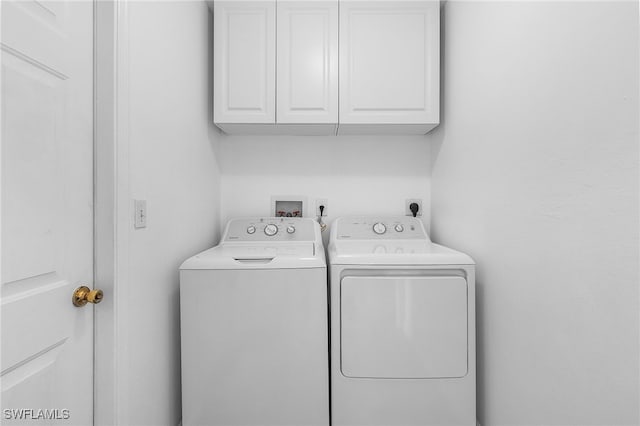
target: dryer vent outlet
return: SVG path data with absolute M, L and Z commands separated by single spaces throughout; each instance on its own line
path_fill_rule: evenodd
M 417 206 L 416 218 L 422 216 L 423 209 L 422 206 L 422 200 L 420 199 L 406 199 L 405 206 L 405 215 L 408 216 L 414 216 L 414 212 L 412 211 L 412 204 L 418 205 Z M 414 210 L 416 206 L 413 206 Z

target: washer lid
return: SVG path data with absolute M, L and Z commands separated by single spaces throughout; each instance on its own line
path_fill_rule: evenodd
M 311 218 L 241 218 L 231 219 L 227 224 L 219 245 L 187 259 L 181 266 L 180 270 L 237 269 L 283 269 L 306 268 L 325 268 L 326 264 L 324 248 L 321 237 L 319 224 Z
M 475 264 L 472 258 L 465 254 L 428 241 L 384 240 L 372 241 L 360 240 L 358 241 L 333 241 L 329 246 L 329 260 L 331 264 L 350 265 L 471 265 Z
M 219 245 L 187 259 L 181 266 L 180 270 L 232 269 L 281 269 L 304 268 L 317 268 L 326 266 L 323 249 L 311 242 L 305 243 L 286 243 L 281 242 L 274 244 L 255 244 L 240 243 Z

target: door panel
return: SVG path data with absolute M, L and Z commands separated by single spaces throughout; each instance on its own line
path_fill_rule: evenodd
M 321 1 L 286 1 L 278 2 L 277 11 L 277 120 L 278 124 L 303 123 L 338 123 L 338 0 L 323 0 Z
M 276 7 L 275 0 L 263 1 L 223 1 L 215 3 L 214 18 L 214 102 L 214 122 L 219 123 L 275 123 L 275 87 L 276 77 L 275 62 L 276 48 L 275 41 Z
M 381 277 L 347 276 L 342 279 L 340 288 L 341 342 L 341 373 L 348 377 L 393 378 L 429 378 L 462 377 L 467 374 L 467 282 L 462 276 L 404 277 Z
M 374 123 L 379 124 L 404 124 L 437 123 L 439 118 L 439 2 L 383 1 L 371 2 L 346 0 L 340 3 L 340 124 Z
M 3 51 L 2 61 L 3 89 L 3 195 L 5 199 L 2 212 L 3 230 L 2 282 L 11 282 L 54 271 L 61 261 L 56 250 L 63 233 L 60 221 L 61 210 L 60 183 L 60 172 L 56 157 L 60 141 L 56 136 L 56 125 L 62 112 L 57 106 L 64 84 L 64 80 L 16 56 L 10 55 Z
M 1 403 L 3 424 L 91 424 L 93 420 L 93 312 L 91 307 L 77 308 L 71 304 L 72 291 L 81 283 L 92 287 L 93 275 L 93 2 L 2 1 L 2 257 L 1 316 L 2 324 Z

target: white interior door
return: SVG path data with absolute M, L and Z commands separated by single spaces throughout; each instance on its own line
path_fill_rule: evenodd
M 73 290 L 80 285 L 92 286 L 93 278 L 93 1 L 6 1 L 1 3 L 2 202 L 1 369 L 2 424 L 68 424 L 89 425 L 93 423 L 93 305 L 77 308 L 71 302 Z

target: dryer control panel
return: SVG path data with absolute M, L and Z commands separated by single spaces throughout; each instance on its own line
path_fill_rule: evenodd
M 262 217 L 260 218 L 244 218 L 231 220 L 228 224 L 222 239 L 224 242 L 239 241 L 255 242 L 262 241 L 268 242 L 275 241 L 290 241 L 295 242 L 315 240 L 315 227 L 317 224 L 312 218 L 292 218 L 282 217 L 278 218 L 268 217 Z
M 430 240 L 421 221 L 416 218 L 405 216 L 391 216 L 389 217 L 346 217 L 338 219 L 334 224 L 336 227 L 336 234 L 338 239 L 356 240 L 369 240 L 373 239 L 392 240 L 406 239 L 417 240 Z

